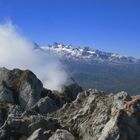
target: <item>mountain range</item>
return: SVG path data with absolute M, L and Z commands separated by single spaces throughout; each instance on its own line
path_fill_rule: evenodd
M 62 63 L 68 74 L 75 79 L 77 83 L 83 87 L 85 89 L 94 88 L 108 92 L 114 92 L 112 93 L 118 92 L 123 90 L 131 94 L 137 94 L 140 90 L 140 70 L 139 72 L 140 66 L 140 60 L 130 56 L 125 56 L 114 53 L 105 52 L 89 47 L 77 47 L 70 45 L 66 45 L 58 43 L 53 43 L 55 44 L 49 45 L 40 46 L 38 47 L 44 51 L 44 52 L 48 52 L 49 51 L 58 57 Z
M 66 58 L 69 59 L 73 59 L 75 61 L 84 61 L 88 63 L 98 62 L 99 63 L 104 63 L 121 64 L 132 64 L 140 62 L 140 60 L 139 60 L 135 58 L 130 56 L 126 56 L 120 55 L 116 53 L 113 53 L 105 52 L 95 49 L 88 47 L 75 47 L 71 45 L 67 45 L 55 43 L 53 45 L 43 46 L 41 46 L 41 49 L 45 50 L 49 51 L 48 50 L 54 53 L 60 57 Z

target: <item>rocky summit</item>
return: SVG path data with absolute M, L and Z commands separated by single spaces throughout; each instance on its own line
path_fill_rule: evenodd
M 5 68 L 0 68 L 0 140 L 140 140 L 140 95 L 133 96 L 129 96 L 126 92 L 121 92 L 114 94 L 108 94 L 94 89 L 90 89 L 85 91 L 75 82 L 70 85 L 63 87 L 61 92 L 56 91 L 52 91 L 48 89 L 43 88 L 43 85 L 39 79 L 35 75 L 35 74 L 28 70 L 18 70 L 20 69 L 9 70 Z

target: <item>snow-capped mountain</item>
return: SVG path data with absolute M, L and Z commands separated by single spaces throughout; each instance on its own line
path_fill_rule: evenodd
M 74 47 L 70 45 L 67 45 L 55 43 L 53 45 L 41 46 L 41 49 L 45 51 L 50 51 L 59 56 L 60 57 L 71 59 L 78 60 L 76 61 L 80 60 L 88 62 L 90 62 L 90 63 L 95 61 L 98 62 L 102 62 L 119 63 L 135 63 L 139 62 L 139 60 L 133 57 L 129 57 L 120 55 L 115 53 L 111 53 L 105 52 L 95 49 L 88 47 Z

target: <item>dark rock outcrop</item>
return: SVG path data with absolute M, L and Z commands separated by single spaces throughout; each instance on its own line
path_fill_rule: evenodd
M 63 94 L 67 97 L 72 101 L 75 100 L 79 92 L 82 92 L 83 90 L 77 83 L 73 83 L 68 86 L 64 86 L 62 89 L 62 94 Z

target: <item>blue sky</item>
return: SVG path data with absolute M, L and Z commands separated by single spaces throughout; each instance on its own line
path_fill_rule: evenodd
M 56 42 L 62 42 L 67 44 L 71 44 L 79 46 L 82 45 L 91 46 L 91 47 L 105 51 L 114 52 L 122 54 L 131 55 L 140 58 L 140 0 L 0 0 L 0 22 L 3 22 L 7 20 L 10 20 L 19 27 L 22 34 L 31 40 L 36 42 L 40 44 L 46 44 Z

